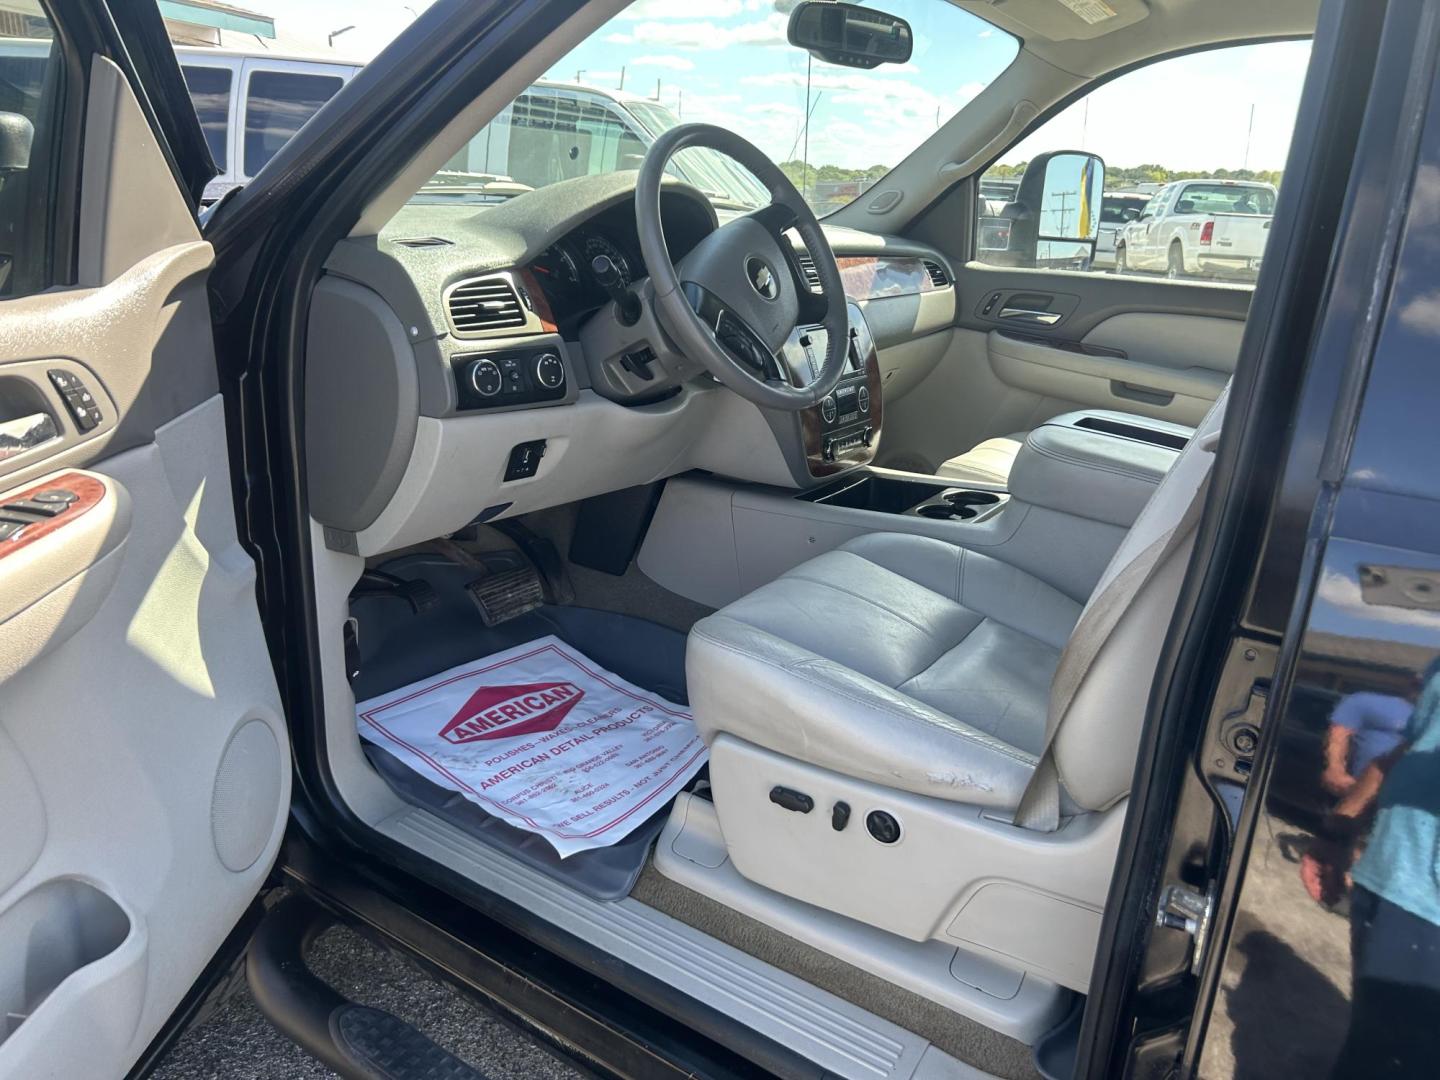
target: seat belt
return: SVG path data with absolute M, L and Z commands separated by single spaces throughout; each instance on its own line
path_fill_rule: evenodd
M 1023 793 L 1012 822 L 1031 831 L 1054 832 L 1059 828 L 1061 784 L 1054 756 L 1054 742 L 1061 723 L 1093 664 L 1135 596 L 1196 528 L 1210 483 L 1209 467 L 1179 521 L 1138 554 L 1087 607 L 1062 652 L 1051 690 L 1046 734 L 1039 761 Z M 1200 438 L 1199 451 L 1212 453 L 1218 441 L 1218 430 Z

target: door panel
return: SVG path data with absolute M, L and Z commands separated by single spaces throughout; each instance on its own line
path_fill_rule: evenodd
M 1233 372 L 1252 291 L 1246 287 L 1153 280 L 1144 277 L 995 268 L 971 262 L 957 273 L 957 326 L 944 357 L 910 393 L 887 405 L 882 464 L 927 470 L 986 439 L 1025 431 L 1060 413 L 1080 409 L 1112 409 L 1188 424 L 1197 423 Z
M 1 419 L 44 414 L 55 436 L 0 460 L 0 513 L 24 523 L 0 548 L 0 818 L 0 1076 L 122 1076 L 163 1024 L 256 894 L 276 854 L 289 807 L 288 737 L 254 596 L 255 567 L 238 541 L 222 400 L 218 394 L 206 281 L 213 255 L 125 78 L 109 61 L 96 57 L 89 86 L 80 215 L 79 284 L 0 304 L 0 399 Z M 62 496 L 17 512 L 2 505 L 38 491 L 69 491 L 77 500 L 57 515 L 44 510 Z M 87 428 L 86 408 L 101 412 Z

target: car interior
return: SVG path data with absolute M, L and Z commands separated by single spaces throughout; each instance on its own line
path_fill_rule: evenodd
M 964 112 L 860 199 L 817 224 L 765 156 L 725 130 L 652 146 L 641 170 L 570 179 L 485 210 L 405 203 L 414 186 L 487 119 L 479 102 L 410 166 L 331 255 L 310 309 L 306 437 L 330 767 L 346 804 L 375 830 L 844 1075 L 947 1075 L 957 1061 L 1002 1076 L 1033 1075 L 1032 1052 L 1086 991 L 1155 663 L 1181 585 L 1244 325 L 1250 289 L 984 266 L 968 259 L 976 168 L 1087 83 L 1161 53 L 1313 32 L 1314 4 L 1112 3 L 1119 17 L 1091 26 L 1069 5 L 961 3 L 1024 42 L 1014 61 Z M 621 845 L 559 859 L 543 845 L 410 774 L 382 747 L 356 738 L 355 703 L 449 666 L 551 633 L 633 682 L 688 705 L 709 751 L 708 771 Z M 662 172 L 669 155 L 701 144 L 741 162 L 773 193 L 769 212 L 735 216 Z M 466 584 L 533 567 L 537 607 L 487 627 Z M 774 306 L 735 276 L 755 252 L 782 280 L 804 283 Z M 518 64 L 506 98 L 541 74 Z M 579 25 L 557 30 L 556 50 L 585 36 Z
M 308 308 L 303 427 L 328 772 L 345 807 L 381 842 L 410 850 L 447 881 L 494 895 L 840 1077 L 1032 1076 L 1088 986 L 1156 664 L 1186 570 L 1253 290 L 1244 285 L 985 264 L 975 260 L 977 184 L 987 166 L 1057 111 L 1128 69 L 1191 51 L 1313 34 L 1315 0 L 945 0 L 1016 40 L 1015 59 L 867 191 L 820 221 L 771 159 L 724 126 L 682 125 L 653 142 L 640 169 L 574 177 L 492 205 L 411 199 L 500 110 L 627 6 L 610 0 L 584 6 L 401 168 L 329 256 Z M 163 162 L 150 148 L 118 155 L 85 204 L 107 211 L 82 270 L 104 303 L 68 294 L 25 298 L 42 342 L 49 308 L 89 303 L 90 347 L 50 342 L 29 386 L 57 401 L 96 390 L 96 421 L 38 464 L 6 471 L 6 487 L 55 488 L 55 469 L 72 469 L 65 491 L 100 504 L 66 595 L 10 589 L 11 580 L 46 581 L 42 544 L 5 558 L 4 612 L 29 619 L 45 655 L 0 654 L 0 712 L 40 714 L 35 695 L 61 677 L 103 717 L 99 687 L 84 675 L 99 650 L 119 680 L 176 676 L 149 704 L 154 737 L 199 739 L 222 780 L 164 795 L 154 757 L 125 739 L 134 718 L 96 719 L 91 736 L 112 760 L 103 772 L 36 726 L 1 728 L 5 819 L 36 842 L 0 870 L 3 885 L 57 858 L 33 791 L 64 782 L 156 792 L 134 819 L 220 848 L 213 874 L 167 894 L 176 905 L 206 894 L 211 941 L 235 919 L 279 844 L 291 780 L 284 726 L 260 626 L 232 596 L 255 578 L 230 524 L 223 409 L 214 384 L 186 374 L 185 356 L 211 347 L 184 294 L 204 287 L 207 249 L 187 221 L 162 207 L 138 222 L 117 211 Z M 545 843 L 420 777 L 357 729 L 356 703 L 548 634 L 694 716 L 709 766 L 623 842 L 561 858 Z M 113 926 L 111 996 L 166 1016 L 163 958 L 132 930 L 164 913 L 67 879 L 82 921 Z M 671 156 L 702 149 L 735 159 L 771 193 L 770 206 L 743 213 L 666 172 Z M 89 114 L 145 143 L 142 112 L 118 76 Z M 211 685 L 205 657 L 222 648 L 243 652 L 246 679 Z M 100 440 L 121 487 L 85 486 Z M 129 518 L 167 524 L 153 545 L 126 538 Z M 117 851 L 108 874 L 152 894 Z M 159 618 L 163 595 L 183 599 L 185 621 Z

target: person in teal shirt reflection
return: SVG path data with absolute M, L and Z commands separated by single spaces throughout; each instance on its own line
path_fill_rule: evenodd
M 1373 813 L 1373 822 L 1364 851 L 1351 870 L 1352 998 L 1351 1025 L 1334 1072 L 1334 1077 L 1434 1077 L 1440 1067 L 1440 663 L 1437 659 L 1425 672 L 1424 685 L 1398 745 L 1369 763 L 1337 807 L 1336 817 L 1360 830 Z

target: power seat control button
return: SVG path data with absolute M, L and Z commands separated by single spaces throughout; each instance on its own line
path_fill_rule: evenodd
M 867 814 L 865 821 L 867 830 L 874 839 L 883 844 L 892 844 L 898 841 L 901 835 L 901 828 L 899 823 L 890 813 L 880 810 L 875 810 Z
M 848 824 L 851 816 L 851 809 L 848 803 L 839 800 L 832 808 L 831 824 L 834 831 L 843 831 Z
M 769 797 L 770 801 L 783 809 L 804 814 L 808 814 L 814 808 L 814 801 L 810 796 L 786 787 L 777 785 L 770 790 Z

